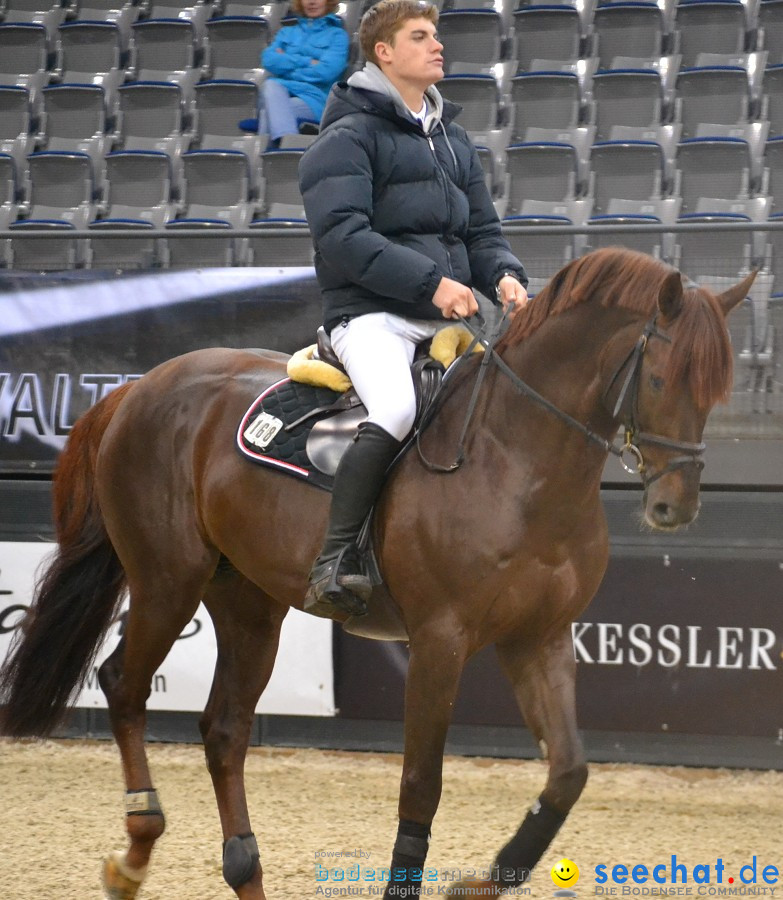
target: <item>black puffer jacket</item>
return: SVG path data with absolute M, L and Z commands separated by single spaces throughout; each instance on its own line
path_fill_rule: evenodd
M 440 319 L 441 313 L 431 300 L 443 275 L 473 287 L 494 300 L 495 285 L 504 272 L 511 271 L 526 285 L 525 271 L 501 233 L 500 224 L 488 192 L 479 159 L 463 128 L 452 121 L 461 108 L 445 100 L 441 121 L 429 137 L 416 122 L 399 114 L 391 97 L 339 83 L 333 87 L 323 116 L 320 137 L 305 153 L 299 165 L 300 186 L 316 250 L 315 266 L 323 297 L 325 326 L 329 332 L 343 317 L 381 311 L 422 319 Z

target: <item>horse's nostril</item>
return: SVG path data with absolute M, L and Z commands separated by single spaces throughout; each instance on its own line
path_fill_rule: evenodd
M 659 502 L 653 505 L 653 514 L 655 521 L 662 524 L 667 523 L 671 520 L 671 507 L 667 504 L 663 502 Z

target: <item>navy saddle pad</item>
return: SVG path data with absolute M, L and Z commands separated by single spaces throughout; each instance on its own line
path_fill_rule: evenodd
M 251 405 L 240 422 L 237 434 L 237 448 L 246 458 L 302 479 L 325 490 L 331 490 L 335 471 L 341 455 L 352 439 L 358 425 L 368 415 L 353 391 L 343 394 L 321 387 L 314 387 L 285 378 L 266 389 Z M 337 402 L 337 411 L 332 409 Z

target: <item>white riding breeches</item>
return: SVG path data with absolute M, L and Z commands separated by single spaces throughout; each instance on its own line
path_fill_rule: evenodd
M 410 369 L 417 344 L 433 337 L 438 330 L 453 323 L 447 321 L 412 319 L 382 312 L 362 315 L 335 326 L 330 335 L 332 347 L 343 365 L 358 395 L 368 410 L 368 420 L 379 426 L 399 440 L 403 439 L 412 428 L 416 410 L 415 392 Z

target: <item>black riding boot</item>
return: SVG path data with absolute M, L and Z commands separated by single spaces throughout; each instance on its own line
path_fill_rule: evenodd
M 328 617 L 336 610 L 355 615 L 364 615 L 367 610 L 366 602 L 372 591 L 370 580 L 363 571 L 356 543 L 361 528 L 382 487 L 386 471 L 399 449 L 401 443 L 378 425 L 364 422 L 360 425 L 357 436 L 341 458 L 334 480 L 329 521 L 323 545 L 310 573 L 310 585 L 304 604 L 305 610 L 313 614 Z

